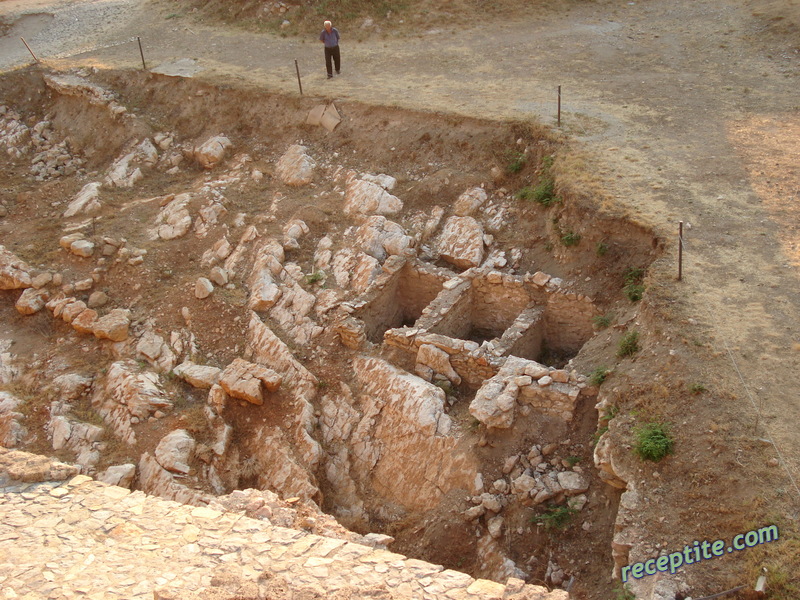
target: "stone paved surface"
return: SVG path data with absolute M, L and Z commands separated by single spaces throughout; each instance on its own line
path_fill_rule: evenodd
M 396 598 L 470 600 L 506 598 L 516 600 L 568 600 L 566 591 L 552 592 L 511 579 L 505 586 L 382 550 L 276 526 L 234 513 L 224 513 L 205 507 L 189 506 L 102 483 L 75 473 L 74 468 L 41 457 L 0 448 L 0 598 L 176 599 L 258 598 L 302 600 L 314 598 Z

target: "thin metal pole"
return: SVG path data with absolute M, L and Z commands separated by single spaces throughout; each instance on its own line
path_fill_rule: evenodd
M 20 37 L 21 40 L 30 53 L 33 57 L 37 63 L 41 62 L 39 60 L 31 49 L 30 47 L 24 39 L 25 38 Z
M 302 85 L 301 80 L 298 63 L 297 59 L 294 60 L 296 69 L 297 77 L 300 93 L 301 97 L 303 94 Z
M 558 127 L 561 127 L 561 102 L 562 98 L 561 87 L 559 84 L 558 89 L 558 108 L 557 123 Z
M 147 69 L 143 52 L 143 50 L 140 37 L 137 37 L 137 40 L 140 52 L 143 68 L 143 70 L 147 70 Z
M 683 221 L 679 221 L 679 244 L 678 267 L 678 281 L 682 281 L 682 266 L 683 244 Z

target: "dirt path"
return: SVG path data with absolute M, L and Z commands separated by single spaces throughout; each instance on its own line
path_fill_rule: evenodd
M 621 205 L 671 236 L 680 220 L 688 223 L 685 282 L 661 281 L 682 307 L 679 316 L 696 329 L 695 338 L 723 360 L 728 373 L 723 384 L 736 392 L 741 404 L 724 410 L 762 410 L 757 437 L 773 436 L 787 464 L 786 490 L 799 493 L 788 472 L 800 483 L 800 384 L 796 375 L 800 368 L 800 104 L 797 94 L 800 54 L 785 41 L 767 36 L 748 10 L 732 0 L 690 0 L 592 3 L 523 23 L 488 24 L 471 31 L 429 31 L 405 40 L 375 39 L 353 44 L 343 30 L 343 76 L 325 81 L 321 50 L 312 31 L 305 41 L 206 27 L 182 16 L 177 18 L 139 1 L 28 2 L 0 1 L 0 16 L 18 11 L 43 12 L 47 4 L 54 17 L 19 24 L 40 29 L 28 40 L 42 57 L 62 56 L 54 65 L 90 64 L 135 68 L 141 63 L 133 35 L 142 37 L 149 66 L 186 57 L 196 59 L 200 77 L 226 78 L 296 94 L 294 59 L 300 61 L 305 94 L 499 118 L 539 118 L 554 123 L 557 85 L 564 91 L 564 129 L 588 145 Z M 0 63 L 4 69 L 28 60 L 24 48 L 12 52 L 0 47 Z

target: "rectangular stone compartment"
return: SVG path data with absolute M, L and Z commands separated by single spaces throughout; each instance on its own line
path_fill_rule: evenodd
M 424 309 L 436 298 L 448 276 L 435 267 L 427 268 L 424 264 L 407 262 L 402 268 L 391 274 L 383 284 L 368 292 L 364 302 L 356 315 L 365 325 L 365 331 L 368 341 L 379 344 L 383 342 L 384 333 L 388 330 L 405 326 L 413 326 L 423 313 Z

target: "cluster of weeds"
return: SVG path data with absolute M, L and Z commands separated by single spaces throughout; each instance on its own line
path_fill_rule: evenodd
M 523 152 L 515 151 L 510 151 L 507 156 L 506 170 L 508 173 L 515 174 L 520 172 L 524 167 L 527 161 L 527 156 Z
M 638 342 L 639 336 L 638 331 L 632 330 L 624 335 L 620 340 L 617 352 L 617 357 L 622 358 L 631 356 L 637 353 L 640 349 Z
M 546 207 L 548 207 L 561 201 L 556 194 L 554 177 L 550 174 L 550 169 L 553 163 L 553 156 L 545 156 L 542 160 L 542 166 L 540 178 L 536 185 L 528 185 L 522 188 L 516 193 L 516 197 L 522 200 L 533 201 Z
M 566 460 L 569 465 L 570 468 L 574 467 L 577 464 L 581 461 L 581 457 L 572 455 L 574 456 L 569 456 Z
M 616 587 L 612 591 L 612 600 L 636 600 L 636 596 L 629 588 L 626 584 L 621 584 L 618 582 Z
M 605 242 L 602 241 L 597 243 L 596 248 L 596 254 L 598 257 L 602 257 L 606 255 L 609 249 L 609 245 Z
M 636 302 L 642 299 L 645 289 L 645 287 L 642 282 L 644 275 L 644 270 L 640 268 L 629 268 L 624 275 L 624 280 L 623 291 L 631 302 Z
M 325 272 L 321 270 L 317 270 L 307 275 L 306 274 L 304 278 L 307 285 L 312 285 L 321 281 L 325 280 Z
M 612 319 L 612 315 L 595 315 L 592 320 L 595 326 L 599 329 L 604 329 L 610 326 Z
M 563 245 L 567 247 L 576 246 L 580 243 L 581 239 L 581 235 L 570 230 L 566 230 L 568 231 L 561 232 L 560 239 Z
M 578 511 L 572 507 L 560 505 L 549 505 L 544 513 L 533 516 L 531 520 L 535 524 L 544 526 L 545 530 L 562 530 L 568 527 L 573 517 Z
M 669 431 L 669 427 L 664 423 L 654 421 L 638 427 L 634 430 L 635 440 L 633 451 L 643 460 L 649 460 L 657 463 L 668 455 L 673 453 L 674 444 L 674 440 Z
M 597 386 L 601 385 L 612 371 L 603 366 L 600 366 L 593 370 L 589 377 L 589 381 L 592 385 Z
M 596 446 L 600 439 L 609 429 L 609 425 L 607 424 L 598 429 L 593 435 L 592 439 L 593 443 L 593 447 Z
M 696 395 L 702 394 L 702 393 L 707 391 L 707 388 L 701 383 L 695 383 L 690 386 L 690 392 Z
M 437 380 L 433 382 L 433 384 L 443 390 L 447 396 L 455 395 L 456 391 L 452 383 L 448 380 Z

